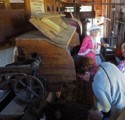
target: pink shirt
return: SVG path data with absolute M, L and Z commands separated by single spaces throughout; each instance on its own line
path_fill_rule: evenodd
M 118 67 L 122 72 L 123 73 L 125 74 L 125 60 L 121 61 L 118 66 Z
M 79 51 L 78 54 L 79 55 L 89 57 L 93 59 L 95 63 L 96 64 L 97 64 L 96 61 L 96 56 L 94 52 L 97 47 L 96 44 L 93 43 L 90 37 L 91 36 L 87 36 L 84 38 Z

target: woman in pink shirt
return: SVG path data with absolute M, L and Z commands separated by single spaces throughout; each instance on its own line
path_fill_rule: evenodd
M 93 26 L 88 30 L 90 34 L 88 35 L 84 38 L 79 51 L 78 54 L 78 55 L 83 56 L 85 56 L 93 59 L 95 63 L 96 64 L 97 64 L 96 60 L 96 56 L 95 53 L 98 46 L 97 42 L 96 44 L 96 39 L 95 39 L 99 30 L 100 30 L 100 27 L 98 26 Z

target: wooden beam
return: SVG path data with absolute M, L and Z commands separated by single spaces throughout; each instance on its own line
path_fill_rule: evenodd
M 79 2 L 75 3 L 71 2 L 62 2 L 62 4 L 69 5 L 76 5 L 74 4 L 78 5 L 76 4 L 87 5 L 124 5 L 125 3 L 111 3 L 97 2 Z
M 24 0 L 25 6 L 25 10 L 29 12 L 27 13 L 31 13 L 30 0 Z
M 125 22 L 123 21 L 118 21 L 117 19 L 116 23 L 125 24 Z
M 10 2 L 9 0 L 5 0 L 4 2 L 6 10 L 7 9 L 11 9 Z
M 5 0 L 0 0 L 0 5 L 2 3 L 3 5 L 4 1 Z

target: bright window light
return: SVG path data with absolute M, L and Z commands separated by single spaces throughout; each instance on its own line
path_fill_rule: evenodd
M 24 0 L 10 0 L 10 3 L 24 3 Z
M 92 11 L 92 6 L 83 6 L 83 4 L 80 8 L 80 12 L 88 12 Z
M 66 8 L 66 12 L 74 12 L 74 7 L 64 7 Z

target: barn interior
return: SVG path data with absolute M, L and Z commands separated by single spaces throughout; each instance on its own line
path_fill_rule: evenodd
M 92 82 L 87 82 L 80 79 L 76 76 L 74 58 L 78 53 L 84 37 L 85 37 L 90 26 L 97 25 L 101 28 L 96 41 L 107 43 L 107 46 L 102 46 L 99 50 L 99 54 L 96 55 L 100 62 L 106 61 L 115 64 L 117 63 L 115 56 L 116 51 L 120 49 L 122 44 L 125 42 L 125 0 L 0 0 L 0 120 L 89 120 L 88 115 L 88 110 L 95 105 L 95 102 L 91 86 Z

